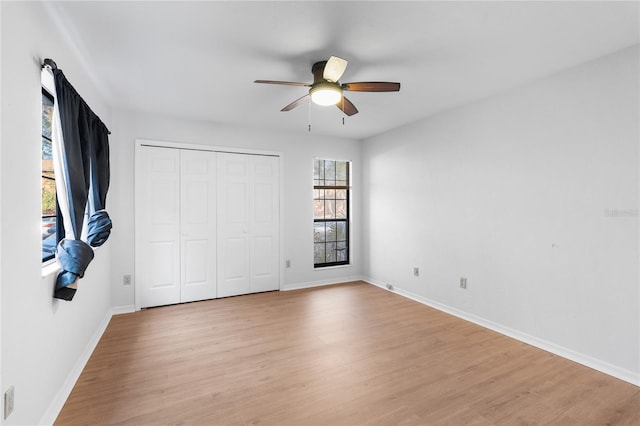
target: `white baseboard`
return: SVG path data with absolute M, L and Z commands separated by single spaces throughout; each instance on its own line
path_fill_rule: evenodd
M 112 315 L 118 315 L 123 314 L 132 313 L 136 311 L 135 306 L 136 305 L 123 305 L 125 306 L 112 307 L 111 309 Z
M 110 321 L 113 314 L 113 310 L 109 309 L 82 353 L 69 373 L 65 381 L 57 393 L 42 417 L 38 425 L 53 425 L 75 385 L 88 361 L 105 331 Z
M 328 280 L 313 281 L 309 282 L 300 283 L 285 285 L 279 290 L 286 291 L 318 287 L 330 285 L 339 284 L 355 281 L 361 281 L 365 279 L 360 276 L 347 276 L 349 277 L 336 278 Z
M 363 278 L 362 280 L 370 284 L 395 293 L 446 313 L 476 324 L 504 335 L 575 362 L 591 368 L 611 376 L 638 386 L 640 386 L 640 374 L 636 373 L 564 347 L 513 329 L 441 303 L 394 286 L 392 290 L 388 289 L 385 284 L 369 278 Z

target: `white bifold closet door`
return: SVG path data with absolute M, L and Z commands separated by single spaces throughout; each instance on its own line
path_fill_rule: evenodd
M 274 290 L 279 289 L 279 158 L 270 156 L 218 153 L 217 164 L 218 180 L 218 202 L 217 207 L 218 265 L 217 296 L 221 297 Z
M 141 158 L 139 164 L 141 168 L 138 198 L 136 205 L 142 210 L 137 226 L 139 230 L 136 251 L 136 285 L 141 287 L 137 294 L 141 297 L 139 307 L 147 307 L 216 298 L 216 152 L 142 146 L 139 152 Z

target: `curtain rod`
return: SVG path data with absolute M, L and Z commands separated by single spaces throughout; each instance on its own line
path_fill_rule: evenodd
M 52 59 L 48 58 L 44 59 L 44 60 L 41 68 L 48 68 L 52 70 L 57 69 L 57 64 Z

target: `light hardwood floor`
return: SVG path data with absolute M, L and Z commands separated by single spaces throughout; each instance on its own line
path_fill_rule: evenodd
M 150 309 L 113 318 L 57 420 L 56 425 L 130 424 L 134 425 L 187 424 L 210 425 L 413 425 L 640 425 L 640 388 L 370 285 L 358 282 L 306 290 L 266 293 Z

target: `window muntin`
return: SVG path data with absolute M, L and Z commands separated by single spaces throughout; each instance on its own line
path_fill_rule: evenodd
M 56 196 L 55 177 L 53 165 L 52 146 L 52 125 L 54 98 L 43 88 L 42 93 L 42 165 L 41 169 L 42 185 L 42 219 L 41 223 L 42 231 L 42 263 L 54 258 L 58 239 L 57 234 L 57 211 Z
M 315 159 L 314 164 L 314 263 L 315 268 L 349 264 L 350 255 L 349 248 L 349 235 L 350 163 L 346 161 Z

